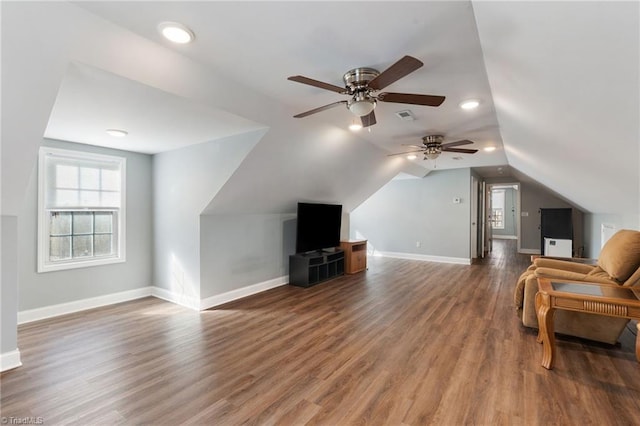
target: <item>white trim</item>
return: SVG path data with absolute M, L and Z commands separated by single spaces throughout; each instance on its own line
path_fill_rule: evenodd
M 88 152 L 54 148 L 44 146 L 39 149 L 38 166 L 38 206 L 37 239 L 37 272 L 41 273 L 119 263 L 126 262 L 126 189 L 127 185 L 126 174 L 126 157 L 98 154 Z M 120 208 L 114 209 L 116 216 L 114 235 L 117 240 L 117 255 L 109 257 L 97 258 L 91 257 L 86 259 L 78 258 L 62 262 L 49 262 L 49 210 L 45 208 L 46 169 L 45 162 L 46 157 L 51 155 L 73 159 L 115 163 L 119 164 L 121 185 L 120 196 Z M 83 207 L 74 207 L 69 210 L 82 210 L 95 211 L 100 209 L 87 209 Z
M 410 253 L 392 252 L 381 251 L 377 251 L 372 255 L 376 256 L 394 258 L 403 259 L 424 261 L 444 263 L 460 264 L 467 265 L 471 265 L 471 259 L 467 258 L 452 257 L 438 256 L 426 255 Z
M 154 286 L 151 291 L 151 295 L 155 297 L 193 310 L 199 311 L 200 304 L 198 298 L 193 296 L 189 296 L 172 292 L 164 288 Z
M 492 238 L 494 239 L 511 240 L 517 240 L 518 238 L 517 236 L 513 235 L 500 235 L 492 234 Z
M 520 248 L 522 249 L 518 250 L 518 253 L 523 254 L 528 254 L 537 255 L 541 254 L 541 250 L 537 249 L 528 249 Z
M 249 296 L 277 287 L 288 284 L 289 280 L 289 276 L 288 275 L 247 286 L 200 300 L 200 310 L 205 310 L 226 303 Z
M 151 296 L 164 300 L 198 311 L 203 310 L 255 294 L 277 287 L 288 284 L 289 276 L 283 276 L 277 278 L 258 283 L 200 300 L 195 297 L 177 294 L 163 288 L 152 286 L 143 287 L 136 289 L 90 298 L 18 312 L 17 316 L 18 324 L 23 324 L 104 306 Z
M 49 318 L 104 306 L 128 301 L 150 296 L 152 295 L 152 287 L 148 286 L 131 290 L 90 298 L 28 310 L 18 312 L 18 324 L 22 324 Z
M 0 354 L 0 372 L 2 372 L 16 368 L 22 366 L 20 355 L 20 350 L 16 349 L 12 351 Z

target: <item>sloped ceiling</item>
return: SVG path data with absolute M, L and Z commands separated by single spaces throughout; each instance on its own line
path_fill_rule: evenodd
M 438 168 L 498 166 L 507 163 L 514 169 L 538 180 L 541 184 L 589 212 L 636 213 L 640 210 L 638 72 L 638 2 L 349 2 L 167 3 L 85 3 L 83 7 L 153 40 L 158 40 L 156 22 L 171 19 L 187 24 L 197 33 L 198 41 L 180 52 L 258 90 L 299 112 L 337 100 L 335 94 L 285 81 L 288 75 L 300 74 L 339 85 L 342 72 L 357 66 L 371 66 L 382 70 L 406 53 L 424 60 L 426 66 L 392 86 L 393 91 L 444 94 L 448 99 L 441 109 L 409 106 L 418 120 L 410 123 L 398 122 L 392 114 L 404 105 L 380 104 L 377 111 L 379 122 L 364 139 L 391 152 L 400 152 L 403 144 L 417 143 L 421 134 L 432 131 L 477 141 L 477 146 L 496 145 L 500 149 L 492 156 L 482 152 L 454 163 L 448 155 L 439 161 Z M 309 117 L 304 120 L 343 126 L 352 118 L 346 111 L 338 108 Z M 469 96 L 483 99 L 482 108 L 466 116 L 456 105 Z
M 236 81 L 275 100 L 287 109 L 289 116 L 347 98 L 343 95 L 289 81 L 286 77 L 299 74 L 341 86 L 343 73 L 357 67 L 372 67 L 382 71 L 407 54 L 425 62 L 423 67 L 389 86 L 384 91 L 443 95 L 447 98 L 442 106 L 437 108 L 401 104 L 379 103 L 375 110 L 379 122 L 368 131 L 360 131 L 359 137 L 392 153 L 405 151 L 403 144 L 419 144 L 426 133 L 443 133 L 448 141 L 467 139 L 475 141 L 473 149 L 490 145 L 499 148 L 493 153 L 483 152 L 455 161 L 452 154 L 444 154 L 437 164 L 438 168 L 481 166 L 505 163 L 505 159 L 474 20 L 473 9 L 469 2 L 140 2 L 80 2 L 80 6 L 143 37 L 156 42 L 209 67 L 230 80 Z M 301 119 L 291 119 L 303 125 L 331 125 L 344 129 L 356 118 L 343 106 Z M 176 46 L 162 39 L 156 27 L 163 21 L 180 21 L 194 31 L 196 39 L 192 44 Z M 457 105 L 466 98 L 479 98 L 483 103 L 476 111 L 464 111 Z M 413 111 L 416 121 L 402 121 L 393 113 L 407 109 Z M 427 171 L 434 168 L 434 164 L 420 160 L 415 161 Z
M 265 127 L 222 110 L 208 107 L 202 104 L 80 63 L 71 63 L 67 69 L 54 104 L 44 136 L 48 138 L 150 154 L 173 150 Z M 105 133 L 107 129 L 123 130 L 129 133 L 124 137 L 113 137 Z
M 482 152 L 455 162 L 447 155 L 438 160 L 437 168 L 508 166 L 531 177 L 589 212 L 639 212 L 638 87 L 638 4 L 605 2 L 457 2 L 82 2 L 74 3 L 84 14 L 64 6 L 46 6 L 78 24 L 63 30 L 65 34 L 91 31 L 93 36 L 72 42 L 76 52 L 109 70 L 107 57 L 117 57 L 121 75 L 134 74 L 139 82 L 175 93 L 195 93 L 198 84 L 202 95 L 191 95 L 193 101 L 209 102 L 213 107 L 273 128 L 272 118 L 277 116 L 279 130 L 290 125 L 316 138 L 318 129 L 334 132 L 344 129 L 354 118 L 340 107 L 302 119 L 290 118 L 294 114 L 341 99 L 337 94 L 287 81 L 289 75 L 300 74 L 338 85 L 344 71 L 364 65 L 383 70 L 405 54 L 418 57 L 426 66 L 388 87 L 389 91 L 440 94 L 448 98 L 440 108 L 382 104 L 377 107 L 378 124 L 355 136 L 366 159 L 349 170 L 353 152 L 342 159 L 334 156 L 333 171 L 347 179 L 354 173 L 376 176 L 385 154 L 403 150 L 402 144 L 419 143 L 419 137 L 430 132 L 444 133 L 449 140 L 466 138 L 476 141 L 474 147 L 497 146 L 495 153 Z M 286 191 L 293 186 L 285 177 L 312 170 L 320 177 L 318 152 L 297 146 L 293 164 L 283 142 L 262 142 L 252 151 L 209 208 L 233 205 L 261 190 L 260 197 L 268 198 L 269 191 Z M 3 22 L 3 41 L 30 39 L 29 55 L 53 55 L 40 42 L 58 35 L 37 29 L 49 12 L 35 13 L 41 4 L 31 4 L 29 22 Z M 156 24 L 169 20 L 183 22 L 196 32 L 196 43 L 176 47 L 161 39 Z M 482 99 L 481 107 L 471 112 L 461 111 L 457 103 L 471 97 Z M 3 77 L 36 72 L 27 67 L 6 70 L 5 52 L 3 48 Z M 400 122 L 393 112 L 409 107 L 417 118 L 412 122 Z M 426 174 L 434 164 L 416 161 L 414 175 Z M 3 157 L 3 182 L 8 170 L 19 169 L 24 162 L 14 165 Z M 113 24 L 108 26 L 86 17 L 86 11 Z M 351 197 L 354 204 L 376 185 Z M 264 177 L 261 187 L 250 184 L 256 175 Z M 22 60 L 18 49 L 10 49 L 13 60 Z M 96 45 L 110 46 L 108 50 L 88 52 Z M 210 70 L 209 82 L 200 67 Z M 37 33 L 23 35 L 27 26 Z M 164 54 L 162 50 L 173 50 L 174 57 Z M 57 51 L 73 50 L 59 45 Z M 270 111 L 259 110 L 269 104 Z
M 587 211 L 601 213 L 640 213 L 640 111 L 639 106 L 640 90 L 639 2 L 473 2 L 486 66 L 508 162 L 511 167 L 531 177 Z

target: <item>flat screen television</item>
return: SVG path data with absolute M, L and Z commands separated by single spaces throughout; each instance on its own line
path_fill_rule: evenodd
M 302 253 L 325 249 L 334 248 L 340 246 L 340 236 L 342 212 L 342 206 L 331 204 L 298 203 L 297 216 L 296 253 Z

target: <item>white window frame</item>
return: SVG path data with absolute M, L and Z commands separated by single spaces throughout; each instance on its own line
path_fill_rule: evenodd
M 504 209 L 500 208 L 493 208 L 492 215 L 492 228 L 495 229 L 505 229 L 504 218 Z
M 501 230 L 505 229 L 505 216 L 504 216 L 506 201 L 506 191 L 503 189 L 492 189 L 492 203 L 491 207 L 492 209 L 491 216 L 492 228 Z M 502 204 L 501 206 L 495 206 L 494 204 L 495 200 L 493 194 L 501 194 Z M 499 215 L 500 219 L 495 218 Z
M 62 149 L 46 147 L 41 147 L 39 153 L 38 176 L 38 254 L 37 269 L 38 273 L 98 266 L 126 262 L 126 228 L 125 224 L 126 212 L 126 158 Z M 120 192 L 120 207 L 107 209 L 78 207 L 74 208 L 47 209 L 45 205 L 45 194 L 47 186 L 47 181 L 45 159 L 49 154 L 72 160 L 117 163 L 120 168 L 121 187 Z M 64 212 L 98 212 L 105 211 L 114 212 L 113 235 L 117 240 L 115 244 L 116 248 L 116 254 L 109 256 L 66 259 L 57 261 L 50 261 L 50 215 L 54 212 Z

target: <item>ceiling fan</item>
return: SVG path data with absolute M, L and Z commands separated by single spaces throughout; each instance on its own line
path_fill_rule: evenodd
M 422 62 L 410 56 L 405 56 L 382 72 L 372 68 L 355 68 L 344 74 L 343 79 L 345 88 L 298 75 L 289 77 L 288 80 L 309 85 L 342 94 L 350 96 L 350 99 L 332 103 L 295 115 L 294 118 L 301 118 L 341 105 L 345 105 L 354 114 L 361 117 L 362 126 L 367 127 L 377 123 L 374 110 L 378 101 L 383 102 L 402 103 L 437 107 L 445 100 L 445 96 L 384 92 L 375 96 L 375 92 L 379 91 L 423 66 Z
M 422 138 L 423 142 L 423 146 L 413 145 L 405 145 L 416 148 L 418 149 L 406 152 L 391 154 L 388 156 L 393 156 L 413 153 L 416 152 L 420 152 L 424 153 L 424 159 L 436 160 L 442 152 L 452 152 L 468 154 L 474 154 L 479 150 L 475 149 L 455 148 L 455 147 L 464 145 L 473 144 L 474 142 L 470 140 L 460 140 L 443 144 L 444 136 L 442 135 L 427 135 Z

